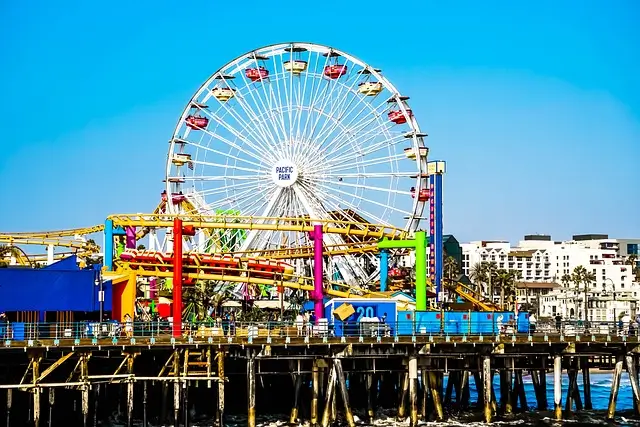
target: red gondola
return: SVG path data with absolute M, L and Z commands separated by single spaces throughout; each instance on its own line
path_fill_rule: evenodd
M 422 202 L 425 202 L 429 200 L 429 189 L 425 188 L 419 191 L 418 200 Z M 410 189 L 412 199 L 413 198 L 415 198 L 416 191 L 415 187 L 411 187 L 411 191 Z
M 265 79 L 269 76 L 269 71 L 265 68 L 261 66 L 258 68 L 247 68 L 245 71 L 245 76 L 251 80 L 253 82 L 254 82 Z
M 209 120 L 208 118 L 196 115 L 196 116 L 191 115 L 187 117 L 185 121 L 187 126 L 192 129 L 196 129 L 197 130 L 206 128 L 208 126 Z
M 393 110 L 388 113 L 388 116 L 389 120 L 396 124 L 403 124 L 407 122 L 407 119 L 401 110 Z M 413 115 L 412 110 L 408 109 L 407 108 L 407 113 L 409 117 L 413 117 Z
M 347 66 L 345 65 L 337 64 L 335 65 L 331 65 L 325 66 L 324 71 L 324 75 L 332 79 L 336 79 L 344 75 L 347 71 Z

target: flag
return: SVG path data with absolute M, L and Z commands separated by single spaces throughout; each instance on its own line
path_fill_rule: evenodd
M 189 161 L 188 164 L 188 168 L 192 170 L 194 169 L 194 166 L 192 161 Z

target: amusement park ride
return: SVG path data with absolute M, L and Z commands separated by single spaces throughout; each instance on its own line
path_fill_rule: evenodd
M 54 247 L 69 248 L 81 258 L 99 254 L 101 248 L 83 236 L 103 231 L 103 281 L 111 280 L 121 314 L 132 311 L 138 288 L 144 283 L 151 299 L 156 299 L 160 281 L 172 285 L 174 319 L 182 314 L 182 288 L 207 280 L 237 299 L 257 299 L 262 288 L 275 289 L 285 297 L 300 291 L 313 301 L 317 319 L 324 317 L 325 297 L 389 298 L 389 279 L 415 295 L 417 312 L 433 309 L 444 299 L 443 276 L 442 187 L 445 162 L 427 160 L 426 134 L 422 132 L 405 95 L 401 95 L 381 71 L 340 50 L 315 44 L 289 43 L 263 47 L 240 56 L 217 70 L 195 93 L 182 113 L 170 139 L 161 202 L 152 214 L 110 215 L 104 224 L 88 228 L 36 233 L 0 233 L 0 242 L 10 246 L 37 245 L 47 247 L 47 255 L 22 257 L 22 262 L 51 262 L 68 254 L 55 254 Z M 408 277 L 405 269 L 389 268 L 389 258 L 408 249 L 415 252 L 415 285 Z M 446 288 L 481 310 L 495 310 L 461 284 Z M 426 220 L 428 234 L 421 229 Z M 12 255 L 12 264 L 21 261 Z

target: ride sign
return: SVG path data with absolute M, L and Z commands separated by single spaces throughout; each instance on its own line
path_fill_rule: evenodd
M 294 184 L 298 177 L 298 171 L 296 166 L 291 162 L 287 160 L 282 160 L 275 163 L 273 167 L 271 175 L 273 181 L 277 186 L 282 187 L 288 187 Z

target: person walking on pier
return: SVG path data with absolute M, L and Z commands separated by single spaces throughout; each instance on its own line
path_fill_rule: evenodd
M 127 338 L 129 338 L 133 337 L 133 321 L 130 315 L 127 313 L 125 316 L 125 333 Z

